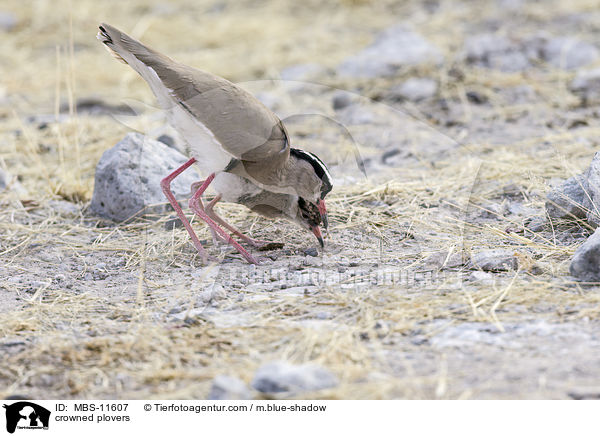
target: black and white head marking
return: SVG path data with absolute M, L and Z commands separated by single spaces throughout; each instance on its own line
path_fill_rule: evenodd
M 327 194 L 331 191 L 333 187 L 332 183 L 331 176 L 326 166 L 321 159 L 314 154 L 300 149 L 290 148 L 290 153 L 296 157 L 305 160 L 311 164 L 314 170 L 318 177 L 322 180 L 321 195 L 321 199 L 324 199 Z

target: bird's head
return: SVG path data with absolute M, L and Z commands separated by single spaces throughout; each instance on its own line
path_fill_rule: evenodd
M 316 236 L 322 248 L 324 247 L 324 243 L 320 228 L 322 221 L 322 216 L 318 207 L 313 203 L 305 201 L 305 200 L 299 196 L 297 206 L 297 213 L 293 220 L 305 229 L 309 230 Z
M 312 153 L 298 149 L 290 148 L 290 155 L 297 160 L 297 165 L 301 170 L 302 177 L 295 188 L 301 200 L 307 205 L 303 206 L 299 204 L 299 210 L 304 210 L 310 218 L 315 208 L 320 218 L 318 224 L 323 223 L 324 228 L 328 228 L 328 222 L 327 211 L 325 203 L 325 197 L 333 188 L 331 176 L 326 166 L 321 159 Z

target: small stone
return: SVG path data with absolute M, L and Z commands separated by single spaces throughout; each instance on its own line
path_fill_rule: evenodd
M 180 228 L 184 226 L 181 220 L 177 217 L 170 217 L 165 223 L 164 228 L 169 231 L 170 231 L 176 228 Z
M 18 22 L 16 16 L 10 12 L 0 11 L 0 31 L 10 32 L 17 24 Z
M 240 378 L 224 375 L 219 375 L 213 379 L 211 389 L 207 399 L 210 400 L 247 400 L 252 398 L 252 393 L 245 383 Z
M 338 91 L 333 94 L 332 100 L 332 105 L 334 110 L 339 110 L 351 105 L 353 103 L 351 94 L 347 92 L 343 91 Z
M 70 202 L 63 200 L 50 200 L 47 205 L 52 208 L 58 215 L 70 217 L 68 216 L 78 216 L 81 212 L 80 208 L 76 205 Z
M 433 97 L 437 91 L 437 84 L 435 80 L 427 78 L 411 78 L 390 90 L 392 97 L 413 101 L 418 101 Z
M 569 178 L 558 187 L 551 191 L 547 196 L 547 200 L 545 205 L 547 214 L 552 218 L 585 218 L 587 205 L 589 202 L 586 192 L 588 185 L 586 178 L 581 175 Z
M 472 254 L 471 259 L 471 268 L 478 268 L 484 271 L 489 271 L 493 272 L 514 270 L 518 268 L 518 261 L 514 254 L 514 252 L 510 250 L 498 249 L 493 249 L 489 250 L 485 250 Z
M 318 251 L 315 247 L 311 247 L 304 250 L 304 254 L 307 256 L 317 257 L 318 255 Z
M 594 227 L 600 226 L 600 152 L 596 152 L 589 167 L 583 176 L 586 180 L 587 184 L 583 186 L 586 188 L 584 194 L 584 204 L 586 207 L 586 215 L 588 223 Z
M 0 168 L 0 192 L 6 189 L 19 193 L 24 193 L 26 192 L 17 179 L 17 178 L 5 171 Z
M 544 217 L 533 217 L 529 219 L 528 218 L 526 225 L 527 229 L 528 229 L 533 232 L 539 232 L 544 230 L 548 224 Z
M 400 24 L 389 28 L 378 35 L 375 42 L 357 54 L 347 59 L 339 65 L 337 71 L 341 76 L 374 78 L 394 75 L 398 69 L 403 67 L 432 64 L 437 65 L 444 61 L 440 50 L 420 35 L 409 30 Z
M 314 364 L 298 365 L 293 365 L 286 362 L 276 361 L 265 364 L 256 371 L 251 387 L 261 392 L 268 393 L 313 391 L 330 388 L 337 386 L 339 382 L 336 376 L 325 368 Z
M 578 280 L 588 282 L 600 282 L 600 227 L 577 249 L 572 259 L 569 270 L 571 275 Z
M 556 37 L 548 40 L 542 48 L 542 58 L 555 67 L 568 70 L 572 70 L 584 66 L 593 62 L 600 57 L 598 49 L 593 45 L 587 42 L 571 37 Z
M 469 280 L 474 281 L 478 281 L 488 283 L 493 281 L 493 276 L 491 273 L 482 271 L 473 271 L 469 276 Z
M 600 68 L 596 68 L 596 69 L 584 71 L 579 71 L 569 86 L 570 90 L 581 97 L 585 104 L 591 104 L 600 103 Z
M 530 66 L 530 62 L 517 43 L 503 36 L 495 34 L 481 34 L 471 36 L 465 41 L 464 48 L 465 60 L 469 63 L 488 68 L 497 69 L 501 71 L 510 72 L 522 71 Z
M 171 136 L 166 134 L 161 134 L 156 140 L 163 143 L 169 147 L 174 148 L 175 146 L 175 141 Z
M 284 69 L 280 72 L 280 76 L 282 80 L 297 81 L 308 81 L 313 80 L 325 73 L 325 69 L 322 65 L 314 63 L 308 63 L 304 64 L 299 64 L 288 67 Z

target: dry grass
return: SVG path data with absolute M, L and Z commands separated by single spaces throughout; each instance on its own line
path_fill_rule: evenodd
M 413 337 L 431 338 L 449 326 L 472 322 L 491 323 L 501 332 L 506 324 L 536 320 L 555 322 L 599 321 L 600 296 L 569 281 L 565 276 L 576 243 L 567 238 L 574 226 L 566 223 L 542 234 L 506 230 L 523 228 L 523 222 L 501 216 L 494 220 L 472 219 L 492 203 L 501 203 L 505 186 L 518 185 L 525 206 L 542 211 L 548 180 L 580 173 L 597 147 L 598 128 L 592 125 L 574 130 L 559 125 L 514 141 L 465 143 L 433 164 L 424 155 L 401 170 L 371 176 L 365 183 L 347 183 L 331 193 L 331 256 L 322 259 L 323 266 L 304 265 L 305 269 L 330 271 L 359 259 L 356 275 L 369 277 L 383 266 L 407 273 L 432 271 L 427 259 L 432 253 L 448 251 L 469 255 L 472 249 L 508 247 L 518 253 L 520 270 L 498 274 L 492 283 L 471 282 L 460 267 L 430 282 L 350 286 L 353 279 L 318 286 L 318 292 L 299 293 L 247 287 L 237 282 L 222 282 L 227 293 L 216 301 L 199 303 L 198 294 L 206 291 L 209 276 L 249 270 L 227 251 L 213 253 L 236 261 L 202 270 L 183 230 L 163 231 L 167 217 L 112 226 L 86 215 L 60 216 L 49 201 L 65 199 L 84 209 L 92 194 L 94 168 L 102 152 L 122 138 L 129 128 L 112 118 L 77 114 L 74 104 L 80 97 L 99 96 L 106 102 L 121 102 L 126 97 L 154 104 L 144 84 L 135 74 L 111 60 L 94 38 L 99 19 L 114 24 L 178 59 L 239 81 L 278 76 L 281 67 L 313 60 L 331 68 L 371 40 L 373 32 L 394 22 L 394 16 L 413 16 L 412 24 L 449 54 L 456 52 L 464 36 L 464 26 L 479 9 L 475 2 L 455 7 L 442 1 L 440 13 L 425 15 L 417 2 L 315 2 L 301 7 L 292 2 L 238 2 L 219 11 L 221 2 L 182 1 L 170 6 L 138 0 L 129 2 L 22 2 L 7 0 L 2 7 L 19 15 L 19 29 L 0 39 L 2 86 L 11 102 L 0 106 L 0 166 L 19 176 L 30 195 L 0 194 L 0 273 L 28 280 L 4 282 L 2 302 L 18 298 L 20 303 L 0 312 L 0 345 L 6 352 L 0 367 L 0 396 L 22 393 L 33 397 L 118 398 L 205 398 L 214 375 L 232 373 L 249 382 L 255 369 L 266 360 L 315 361 L 331 369 L 342 381 L 337 388 L 309 395 L 314 398 L 468 398 L 495 391 L 488 384 L 466 385 L 460 360 L 450 352 L 411 342 Z M 548 71 L 539 77 L 485 72 L 465 67 L 463 79 L 456 81 L 447 70 L 426 72 L 441 80 L 441 96 L 464 102 L 461 122 L 466 126 L 567 109 L 577 101 L 566 89 L 568 74 Z M 269 263 L 266 270 L 301 263 L 302 235 L 290 234 L 289 224 L 266 222 L 233 205 L 222 206 L 223 215 L 244 230 L 263 238 L 271 233 L 288 243 L 294 260 Z M 591 1 L 527 5 L 528 18 L 543 22 L 552 8 L 554 14 L 590 11 Z M 535 105 L 507 105 L 498 89 L 529 84 L 540 97 Z M 399 79 L 361 83 L 329 78 L 332 86 L 359 90 L 372 98 Z M 467 102 L 466 89 L 484 92 L 493 108 L 482 118 Z M 42 113 L 67 117 L 42 129 L 26 117 Z M 108 278 L 101 285 L 87 278 L 101 261 Z M 150 116 L 129 121 L 143 132 L 157 124 Z M 544 390 L 515 390 L 513 396 L 543 395 Z M 478 11 L 492 17 L 498 10 L 493 2 Z M 422 119 L 420 109 L 408 106 L 403 109 Z M 197 225 L 201 240 L 210 238 L 207 230 Z M 67 104 L 67 114 L 58 114 L 61 104 Z M 366 147 L 361 150 L 366 157 L 376 152 Z M 456 131 L 460 143 L 469 134 Z M 412 144 L 421 147 L 418 134 Z

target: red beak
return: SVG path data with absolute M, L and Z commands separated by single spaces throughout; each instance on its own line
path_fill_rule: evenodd
M 317 238 L 322 248 L 324 247 L 324 243 L 321 232 L 319 226 L 315 226 L 311 228 L 311 229 L 313 233 Z
M 319 199 L 317 203 L 317 206 L 321 216 L 324 228 L 327 229 L 328 227 L 328 223 L 327 212 L 324 200 L 323 199 Z

